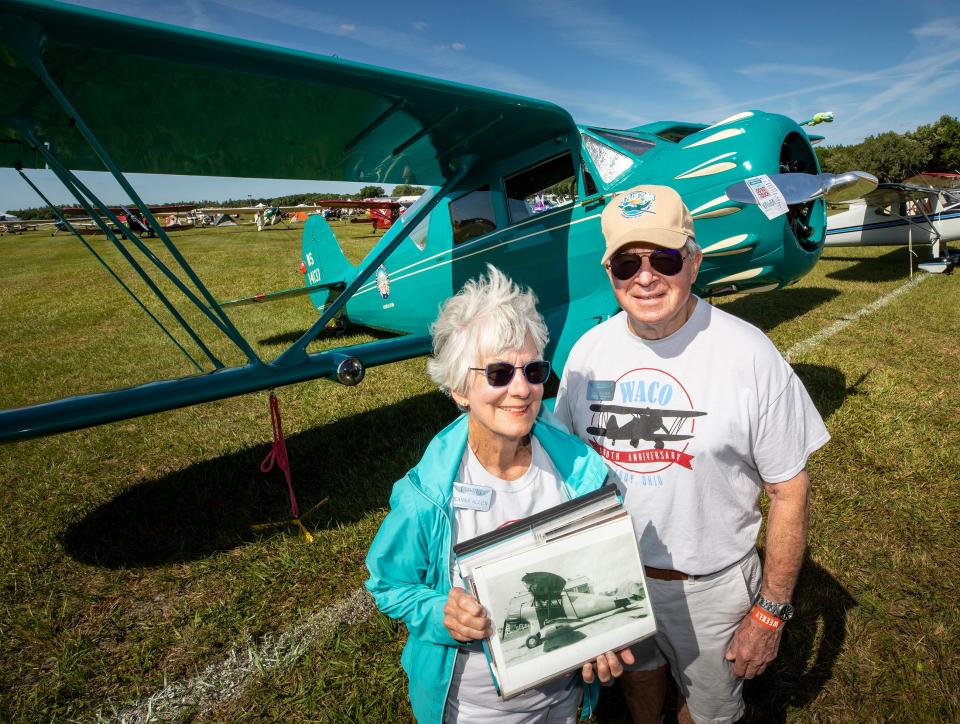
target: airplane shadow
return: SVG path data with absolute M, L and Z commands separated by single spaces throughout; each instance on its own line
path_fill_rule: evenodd
M 834 289 L 815 287 L 807 287 L 801 288 L 789 287 L 778 291 L 774 295 L 766 294 L 752 294 L 744 295 L 732 301 L 718 305 L 718 307 L 768 332 L 782 323 L 800 316 L 838 296 L 840 292 Z
M 86 515 L 60 535 L 66 552 L 80 562 L 112 569 L 148 567 L 200 559 L 262 537 L 292 534 L 293 528 L 283 525 L 256 532 L 250 526 L 271 522 L 283 523 L 291 518 L 288 496 L 283 476 L 277 469 L 265 476 L 258 467 L 271 448 L 265 444 L 196 464 L 156 479 L 145 479 Z M 386 506 L 393 483 L 415 464 L 430 439 L 456 416 L 456 408 L 440 392 L 425 394 L 288 437 L 286 441 L 297 499 L 307 527 L 312 530 L 332 528 L 361 519 L 367 512 Z M 308 514 L 324 497 L 330 500 Z
M 890 281 L 907 278 L 909 274 L 909 250 L 905 247 L 894 249 L 879 256 L 870 258 L 834 256 L 824 256 L 823 261 L 852 261 L 857 262 L 851 265 L 826 274 L 827 278 L 840 281 L 865 281 L 869 282 Z M 914 261 L 924 261 L 930 256 L 929 246 L 917 246 L 914 250 L 917 255 Z
M 367 335 L 377 340 L 401 336 L 394 333 L 358 325 L 353 324 L 343 329 L 325 327 L 316 337 L 311 344 L 321 341 L 340 338 L 346 335 L 361 334 Z M 273 345 L 290 344 L 298 340 L 308 329 L 290 331 L 267 337 L 258 340 L 258 344 L 265 345 Z
M 855 600 L 829 572 L 810 558 L 809 553 L 805 558 L 798 582 L 794 602 L 798 615 L 784 630 L 778 657 L 760 677 L 744 682 L 745 713 L 740 723 L 786 723 L 788 710 L 803 708 L 817 697 L 831 678 L 834 666 L 843 649 L 846 635 L 846 620 L 848 612 L 857 605 Z M 628 724 L 631 720 L 618 685 L 602 689 L 595 719 L 602 724 Z M 671 678 L 662 722 L 676 722 L 676 687 Z

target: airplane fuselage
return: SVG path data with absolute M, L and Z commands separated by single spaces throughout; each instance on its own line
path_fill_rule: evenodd
M 863 202 L 855 202 L 845 211 L 831 215 L 828 219 L 825 246 L 894 246 L 912 244 L 933 244 L 938 240 L 943 243 L 960 240 L 960 203 L 938 204 L 936 210 L 928 214 L 916 213 L 892 214 L 884 209 L 871 206 Z
M 424 334 L 442 302 L 492 264 L 535 291 L 552 336 L 548 353 L 559 372 L 572 345 L 586 330 L 619 311 L 601 259 L 603 244 L 599 218 L 606 204 L 619 202 L 611 195 L 639 184 L 669 184 L 682 195 L 693 216 L 696 236 L 705 256 L 694 289 L 703 295 L 745 291 L 765 291 L 785 286 L 808 272 L 818 259 L 826 227 L 824 203 L 816 199 L 806 209 L 769 220 L 756 206 L 732 202 L 724 193 L 729 184 L 762 173 L 775 174 L 786 166 L 815 173 L 819 170 L 806 135 L 790 118 L 760 112 L 746 112 L 673 141 L 660 123 L 623 132 L 581 126 L 578 139 L 557 138 L 467 177 L 449 193 L 346 304 L 346 315 L 352 322 L 393 332 Z M 545 189 L 564 184 L 573 191 L 571 202 L 539 211 L 530 200 Z M 311 295 L 318 310 L 329 300 L 325 290 Z M 400 233 L 414 206 L 384 236 Z M 314 268 L 320 264 L 323 255 L 314 254 Z M 320 270 L 319 281 L 330 281 Z

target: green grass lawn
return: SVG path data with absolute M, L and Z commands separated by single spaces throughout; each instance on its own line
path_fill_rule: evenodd
M 309 527 L 316 540 L 309 545 L 288 525 L 253 532 L 251 525 L 290 517 L 282 476 L 258 472 L 271 438 L 266 392 L 0 448 L 0 721 L 87 720 L 110 715 L 173 682 L 187 680 L 239 649 L 293 628 L 357 589 L 366 577 L 362 557 L 385 512 L 390 485 L 416 461 L 427 441 L 456 411 L 427 380 L 423 358 L 371 369 L 356 389 L 318 380 L 278 390 L 297 493 Z M 796 598 L 799 614 L 786 630 L 779 662 L 746 689 L 749 721 L 955 721 L 960 719 L 960 638 L 957 634 L 960 532 L 960 415 L 957 276 L 935 276 L 794 361 L 834 438 L 812 461 L 811 544 Z M 4 407 L 189 373 L 192 368 L 74 238 L 34 233 L 0 239 L 0 332 L 0 402 Z M 403 629 L 377 615 L 349 625 L 333 625 L 297 659 L 254 671 L 239 692 L 209 709 L 183 710 L 180 718 L 392 721 L 410 718 L 399 659 Z M 905 249 L 829 250 L 811 274 L 789 289 L 763 295 L 723 298 L 716 303 L 763 328 L 782 351 L 905 283 L 908 266 Z M 237 228 L 176 233 L 175 240 L 218 300 L 301 285 L 298 230 Z M 317 318 L 306 297 L 231 310 L 231 317 L 264 358 L 272 358 Z M 367 224 L 335 226 L 353 262 L 374 242 Z M 600 721 L 623 720 L 615 689 L 605 693 Z M 240 357 L 221 339 L 213 348 L 229 362 Z M 321 344 L 363 341 L 370 337 L 353 333 Z

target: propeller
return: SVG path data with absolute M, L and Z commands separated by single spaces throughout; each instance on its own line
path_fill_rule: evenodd
M 767 176 L 780 191 L 788 205 L 802 204 L 823 196 L 830 203 L 844 203 L 863 196 L 876 188 L 878 181 L 873 175 L 860 171 L 851 171 L 841 174 L 822 173 L 818 175 L 799 173 L 774 174 Z M 726 188 L 726 196 L 733 201 L 748 204 L 758 203 L 745 182 L 741 181 Z

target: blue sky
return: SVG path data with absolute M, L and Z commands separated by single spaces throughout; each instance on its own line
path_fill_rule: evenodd
M 852 143 L 885 130 L 906 131 L 946 114 L 960 115 L 960 4 L 939 0 L 852 2 L 763 3 L 677 2 L 672 3 L 536 2 L 425 3 L 406 0 L 322 3 L 305 0 L 77 0 L 77 4 L 165 22 L 546 99 L 566 107 L 578 121 L 622 128 L 662 119 L 712 122 L 747 108 L 779 112 L 801 121 L 824 109 L 837 113 L 833 126 L 819 126 L 829 143 Z M 276 195 L 311 190 L 355 190 L 344 184 L 240 180 L 209 180 L 133 175 L 134 183 L 148 201 Z M 0 170 L 0 210 L 39 205 L 35 197 L 12 170 Z M 109 202 L 125 201 L 121 191 L 89 174 L 85 176 Z M 45 171 L 32 176 L 59 203 L 68 199 Z

